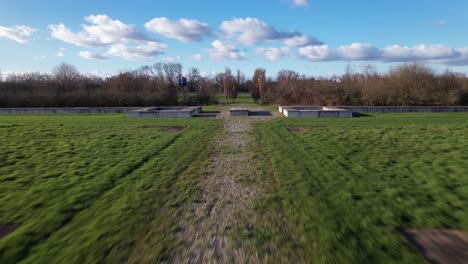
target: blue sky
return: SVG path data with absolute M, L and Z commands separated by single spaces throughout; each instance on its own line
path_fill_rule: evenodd
M 355 71 L 360 71 L 363 65 L 372 64 L 381 72 L 402 62 L 419 62 L 429 64 L 437 70 L 450 68 L 454 71 L 468 73 L 468 1 L 458 0 L 394 1 L 290 0 L 248 1 L 184 1 L 178 0 L 164 1 L 72 0 L 68 1 L 2 0 L 0 4 L 0 67 L 3 73 L 33 71 L 48 72 L 60 62 L 72 63 L 83 73 L 111 74 L 145 65 L 168 61 L 183 63 L 185 71 L 194 66 L 206 74 L 223 71 L 226 66 L 242 69 L 249 77 L 256 67 L 266 68 L 268 75 L 274 76 L 279 69 L 287 68 L 312 76 L 327 76 L 334 73 L 341 74 L 347 64 L 351 64 Z

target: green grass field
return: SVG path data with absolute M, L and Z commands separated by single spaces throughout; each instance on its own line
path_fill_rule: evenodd
M 220 128 L 219 120 L 195 119 L 184 120 L 168 119 L 129 119 L 123 115 L 87 116 L 80 115 L 68 116 L 0 116 L 0 225 L 11 224 L 21 226 L 14 233 L 0 240 L 0 263 L 12 263 L 20 261 L 34 263 L 75 263 L 132 261 L 140 257 L 139 247 L 150 232 L 154 260 L 167 258 L 166 251 L 173 242 L 165 238 L 174 229 L 171 225 L 174 217 L 172 208 L 190 197 L 194 180 L 202 174 L 208 153 L 207 145 Z M 165 128 L 160 126 L 184 126 L 185 130 L 178 132 L 165 132 Z
M 214 138 L 222 134 L 222 120 L 203 118 L 181 119 L 129 119 L 124 115 L 2 115 L 0 119 L 0 226 L 11 225 L 19 227 L 16 231 L 0 240 L 0 263 L 71 263 L 162 262 L 170 259 L 180 242 L 172 234 L 177 231 L 178 207 L 190 203 L 200 178 L 206 176 Z M 255 142 L 249 149 L 257 158 L 255 177 L 267 183 L 267 193 L 254 202 L 256 213 L 266 222 L 281 213 L 294 228 L 290 234 L 268 228 L 245 235 L 244 230 L 232 230 L 239 243 L 252 242 L 253 252 L 268 253 L 262 246 L 270 240 L 281 241 L 306 262 L 325 263 L 424 263 L 422 256 L 402 237 L 401 230 L 407 228 L 452 228 L 468 231 L 468 114 L 378 114 L 352 119 L 274 119 L 257 123 L 249 134 Z M 184 127 L 182 131 L 170 132 L 167 127 Z M 290 127 L 300 128 L 301 132 L 289 132 Z
M 225 96 L 221 94 L 216 97 L 219 99 L 217 99 L 220 104 L 218 105 L 203 106 L 203 110 L 206 111 L 222 111 L 224 108 L 229 107 L 243 106 L 244 107 L 251 107 L 256 108 L 261 107 L 267 110 L 271 111 L 275 111 L 279 108 L 275 105 L 260 105 L 255 103 L 250 94 L 251 93 L 239 93 L 237 99 L 236 97 L 235 101 L 227 105 L 226 104 L 227 100 L 226 102 Z
M 468 143 L 468 114 L 381 114 L 368 117 L 348 119 L 285 119 L 275 122 L 266 122 L 258 126 L 257 141 L 259 154 L 267 157 L 265 167 L 273 167 L 277 191 L 258 205 L 264 211 L 282 208 L 303 236 L 305 258 L 316 263 L 416 263 L 424 260 L 399 232 L 406 228 L 453 228 L 468 231 Z M 305 132 L 291 133 L 287 127 L 303 127 Z

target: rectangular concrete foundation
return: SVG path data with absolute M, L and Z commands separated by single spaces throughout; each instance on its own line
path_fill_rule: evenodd
M 468 106 L 337 106 L 331 108 L 337 108 L 346 110 L 350 111 L 354 113 L 451 113 L 468 112 Z M 279 106 L 279 112 L 285 114 L 284 109 L 294 109 L 298 110 L 308 108 L 315 108 L 317 107 L 297 106 Z
M 128 117 L 131 118 L 187 118 L 195 116 L 201 112 L 201 107 L 149 107 L 128 112 Z
M 353 115 L 352 111 L 334 107 L 327 107 L 313 106 L 309 107 L 303 106 L 298 106 L 290 107 L 280 106 L 279 111 L 289 118 L 351 118 Z
M 236 107 L 232 107 L 234 108 L 230 108 L 230 116 L 248 116 L 249 114 L 248 108 Z

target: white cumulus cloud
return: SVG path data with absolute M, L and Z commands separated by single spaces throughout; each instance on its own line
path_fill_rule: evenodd
M 166 62 L 173 63 L 179 62 L 181 61 L 181 57 L 180 56 L 170 57 L 168 56 L 161 59 Z
M 460 55 L 460 53 L 454 49 L 443 45 L 425 45 L 422 44 L 411 47 L 395 45 L 384 47 L 382 55 L 384 61 L 397 62 L 420 61 L 428 60 L 447 59 L 454 58 Z
M 205 37 L 211 35 L 212 29 L 207 23 L 203 23 L 196 20 L 185 19 L 181 19 L 177 21 L 172 21 L 164 17 L 159 18 L 155 18 L 151 20 L 145 24 L 145 28 L 150 31 L 164 36 L 170 38 L 176 39 L 180 41 L 185 42 L 201 41 Z
M 339 61 L 343 60 L 354 61 L 378 61 L 391 63 L 394 62 L 421 62 L 434 63 L 455 66 L 468 66 L 468 47 L 457 49 L 442 45 L 428 45 L 422 44 L 411 47 L 406 46 L 394 45 L 388 46 L 380 49 L 369 44 L 361 43 L 351 43 L 353 44 L 343 46 L 333 49 L 326 45 L 316 46 L 306 46 L 298 49 L 299 57 L 311 61 Z
M 318 44 L 320 43 L 316 40 L 310 37 L 302 35 L 300 35 L 293 37 L 284 39 L 283 42 L 285 44 L 288 46 L 292 47 L 296 47 L 308 45 L 312 43 L 314 43 Z
M 143 43 L 136 46 L 132 46 L 121 44 L 112 45 L 109 49 L 104 55 L 109 56 L 119 57 L 127 60 L 138 61 L 146 61 L 154 59 L 154 57 L 163 53 L 163 51 L 169 46 L 153 41 L 147 41 Z
M 289 56 L 289 48 L 287 47 L 282 47 L 280 48 L 257 48 L 255 52 L 260 55 L 264 56 L 267 60 L 272 61 L 277 61 L 282 58 L 285 57 Z
M 143 33 L 140 32 L 135 26 L 126 24 L 118 20 L 114 20 L 106 15 L 92 15 L 84 18 L 85 20 L 91 24 L 89 25 L 83 25 L 83 30 L 76 33 L 69 29 L 62 23 L 49 25 L 52 37 L 63 41 L 69 43 L 80 46 L 94 46 L 111 45 L 124 42 L 135 41 L 144 41 L 148 40 Z
M 306 36 L 302 33 L 297 31 L 279 31 L 266 23 L 256 18 L 246 17 L 248 18 L 238 18 L 228 21 L 223 21 L 220 27 L 223 35 L 227 38 L 234 39 L 246 45 L 254 45 L 259 43 L 272 42 L 280 42 L 290 46 L 300 46 L 317 44 L 321 44 L 321 42 L 311 37 Z
M 196 61 L 202 61 L 203 59 L 202 55 L 200 54 L 194 54 L 191 56 L 191 60 Z
M 440 26 L 446 26 L 448 23 L 448 21 L 444 19 L 442 19 L 435 21 L 434 24 Z
M 343 46 L 338 47 L 337 50 L 340 52 L 343 59 L 350 60 L 373 60 L 377 59 L 381 57 L 381 51 L 377 48 L 369 44 L 363 43 L 352 43 L 351 45 Z
M 295 6 L 302 7 L 308 7 L 309 5 L 308 0 L 292 0 L 292 4 Z
M 215 40 L 211 44 L 213 48 L 209 50 L 210 56 L 212 59 L 217 60 L 236 60 L 241 61 L 246 60 L 245 53 L 246 52 L 239 51 L 235 45 L 231 43 L 223 43 L 223 42 L 219 40 Z
M 0 26 L 0 38 L 5 38 L 16 41 L 16 42 L 21 43 L 25 43 L 29 41 L 29 37 L 36 31 L 36 29 L 23 25 L 18 25 L 10 27 Z
M 106 15 L 90 15 L 84 19 L 90 24 L 86 25 L 82 25 L 82 30 L 78 32 L 73 31 L 62 23 L 49 25 L 52 37 L 77 46 L 94 47 L 99 47 L 106 46 L 110 48 L 103 54 L 95 53 L 91 51 L 82 51 L 78 53 L 81 57 L 92 60 L 99 60 L 106 59 L 110 57 L 117 57 L 134 61 L 144 61 L 153 59 L 157 55 L 162 54 L 167 45 L 157 42 L 146 37 L 136 26 L 124 23 L 119 20 L 115 20 Z
M 310 61 L 330 61 L 339 59 L 339 57 L 336 52 L 328 46 L 326 45 L 322 45 L 318 46 L 308 46 L 299 48 L 298 52 L 300 56 Z
M 461 48 L 456 50 L 458 55 L 458 56 L 450 58 L 451 59 L 444 59 L 436 60 L 433 62 L 440 63 L 451 66 L 468 66 L 468 47 L 464 47 L 466 48 Z
M 103 60 L 108 58 L 102 55 L 98 54 L 88 51 L 81 51 L 77 54 L 82 57 L 89 60 Z

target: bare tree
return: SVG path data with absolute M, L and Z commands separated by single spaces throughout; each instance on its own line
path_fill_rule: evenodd
M 383 74 L 377 73 L 372 66 L 365 65 L 360 72 L 352 72 L 350 66 L 346 67 L 344 78 L 334 82 L 326 78 L 308 78 L 294 71 L 288 70 L 279 71 L 276 79 L 266 78 L 264 69 L 256 69 L 251 80 L 246 82 L 243 74 L 238 70 L 233 73 L 229 69 L 210 78 L 203 78 L 197 68 L 189 69 L 189 89 L 196 94 L 188 94 L 183 102 L 191 104 L 210 104 L 217 100 L 214 94 L 218 95 L 224 91 L 227 101 L 231 102 L 236 98 L 237 92 L 248 87 L 256 103 L 339 105 L 353 105 L 468 105 L 468 79 L 465 75 L 447 71 L 439 73 L 422 64 L 402 64 Z M 54 68 L 51 75 L 34 72 L 0 75 L 0 107 L 62 107 L 85 106 L 140 106 L 173 105 L 178 103 L 179 78 L 182 72 L 182 64 L 159 63 L 120 73 L 114 76 L 105 78 L 81 75 L 73 65 L 63 63 Z
M 223 93 L 224 89 L 223 85 L 224 81 L 224 73 L 220 73 L 216 74 L 213 81 L 214 81 L 218 93 Z
M 250 86 L 250 90 L 252 98 L 253 98 L 255 103 L 257 103 L 260 97 L 260 95 L 258 87 L 259 73 L 258 69 L 256 69 L 252 78 L 252 85 Z
M 237 87 L 236 92 L 236 98 L 237 96 L 237 92 L 241 91 L 242 87 L 245 83 L 245 76 L 238 68 L 237 70 L 236 83 Z
M 163 83 L 165 82 L 164 70 L 163 69 L 162 63 L 157 63 L 152 66 L 155 77 L 155 78 L 158 82 Z
M 73 91 L 75 87 L 76 88 L 81 77 L 81 75 L 75 66 L 70 64 L 64 63 L 62 63 L 53 68 L 52 73 L 55 79 L 55 80 L 58 84 L 58 91 L 56 91 L 60 94 L 66 93 L 68 91 Z
M 231 71 L 230 68 L 227 67 L 223 76 L 224 78 L 223 82 L 224 94 L 228 104 L 233 102 L 237 96 L 236 87 L 236 80 Z
M 261 69 L 260 71 L 260 75 L 258 80 L 258 84 L 260 97 L 260 104 L 263 104 L 263 100 L 265 96 L 266 92 L 266 77 L 265 73 L 266 73 L 265 69 Z
M 166 81 L 170 86 L 174 85 L 174 86 L 178 83 L 179 79 L 182 75 L 182 65 L 179 63 L 165 63 L 164 65 L 163 63 L 163 68 L 165 75 Z
M 81 75 L 75 66 L 70 64 L 64 63 L 62 63 L 53 68 L 52 73 L 55 78 L 60 82 L 65 83 L 69 83 L 75 81 L 80 78 Z
M 452 105 L 460 103 L 462 95 L 463 89 L 463 85 L 462 81 L 464 77 L 463 75 L 455 73 L 448 69 L 446 69 L 440 76 L 437 84 L 437 89 L 434 93 L 432 101 L 434 101 L 440 105 Z
M 164 71 L 166 83 L 168 84 L 170 103 L 176 105 L 177 103 L 178 90 L 177 87 L 179 78 L 182 76 L 182 65 L 179 63 L 166 63 L 162 66 Z
M 263 99 L 266 92 L 266 82 L 265 69 L 264 69 L 259 68 L 255 70 L 252 82 L 253 82 L 253 88 L 251 91 L 252 96 L 256 102 L 260 102 L 261 105 L 263 103 Z
M 3 85 L 3 77 L 2 72 L 0 67 L 0 93 Z
M 372 65 L 370 64 L 366 64 L 362 66 L 362 74 L 364 77 L 364 84 L 362 88 L 361 86 L 362 91 L 361 96 L 362 94 L 362 100 L 366 105 L 373 106 L 377 103 L 378 95 L 378 88 L 381 86 L 376 81 L 377 78 L 375 78 L 377 74 L 376 68 Z
M 189 91 L 196 92 L 200 90 L 201 77 L 200 72 L 197 67 L 192 67 L 190 70 L 188 75 L 189 81 L 188 87 Z
M 300 76 L 299 73 L 296 72 L 291 70 L 286 69 L 282 69 L 277 73 L 277 77 L 276 78 L 279 83 L 285 82 L 286 83 L 293 80 L 298 80 Z
M 436 81 L 436 77 L 433 69 L 424 65 L 416 64 L 403 64 L 390 70 L 389 76 L 389 80 L 387 83 L 391 88 L 393 92 L 394 104 L 403 106 L 414 105 L 421 105 L 430 104 L 430 97 L 434 94 L 434 90 L 437 89 Z

